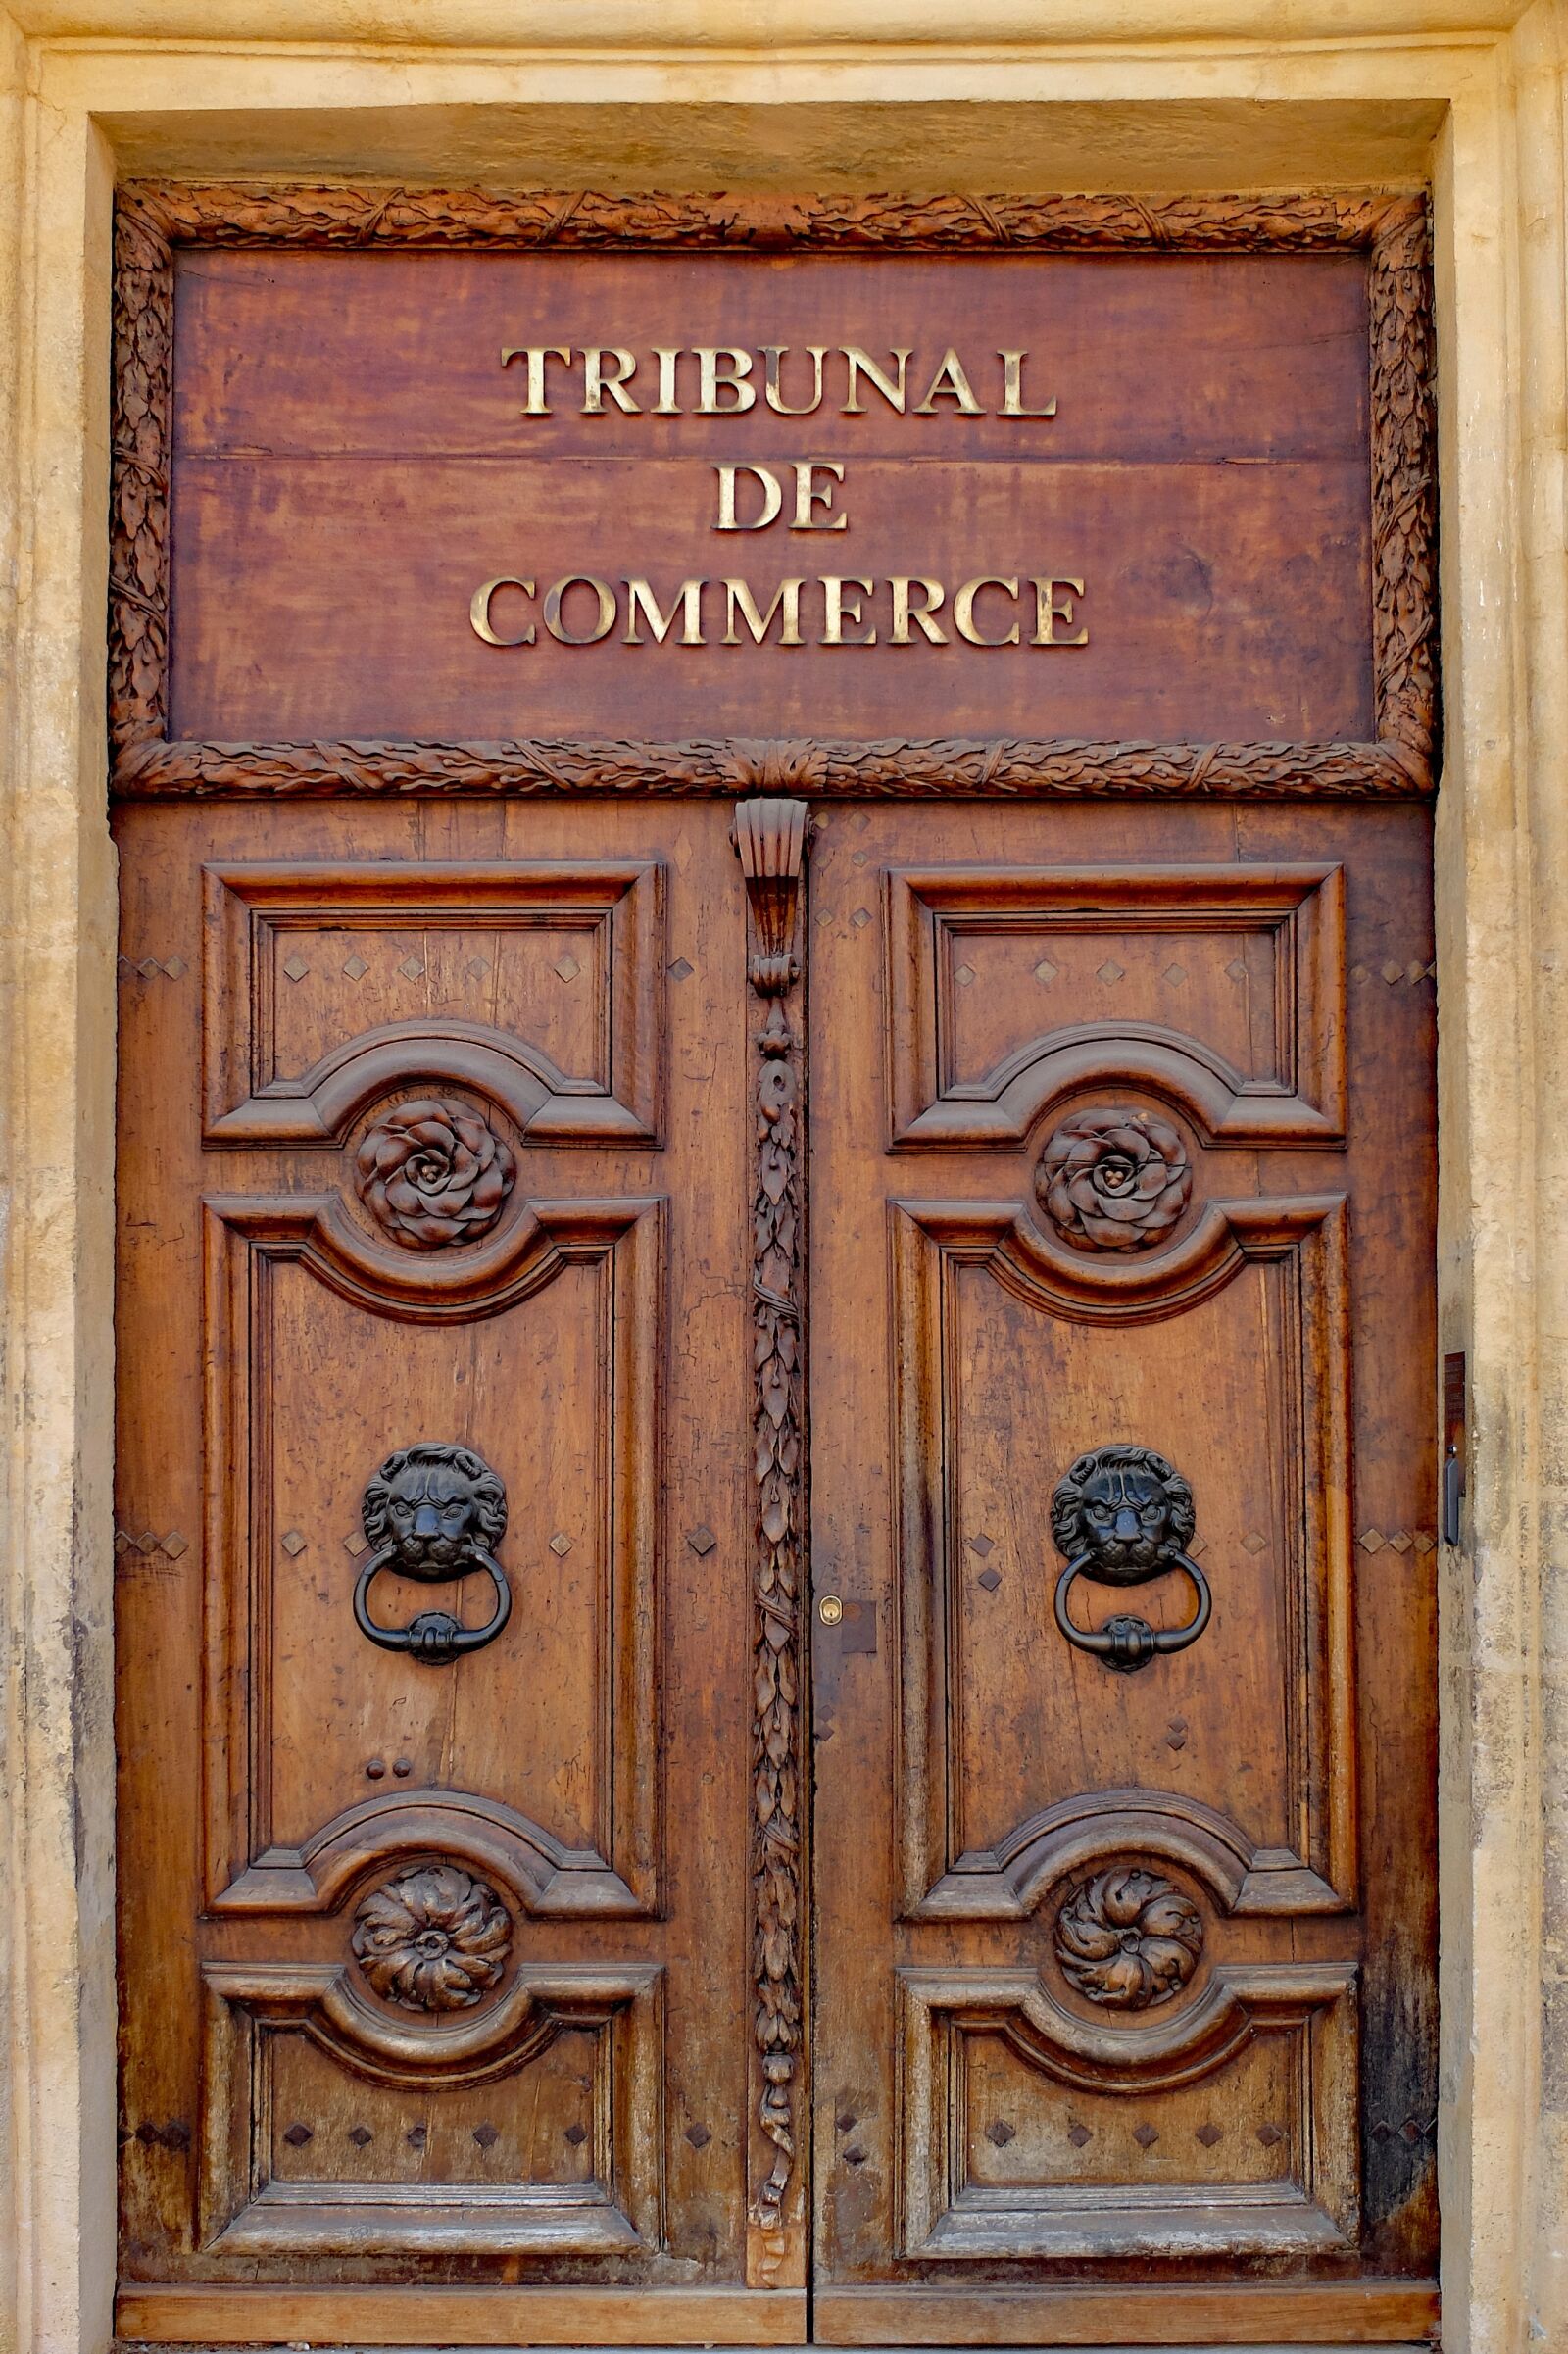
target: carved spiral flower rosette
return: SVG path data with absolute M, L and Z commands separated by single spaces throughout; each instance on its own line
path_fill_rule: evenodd
M 1059 1120 L 1048 1138 L 1036 1175 L 1036 1191 L 1045 1218 L 1060 1239 L 1081 1252 L 1147 1251 L 1163 1244 L 1190 1205 L 1194 1174 L 1181 1135 L 1168 1119 L 1139 1107 L 1097 1105 L 1077 1109 Z
M 1140 1864 L 1111 1866 L 1073 1888 L 1057 1910 L 1054 1936 L 1054 1956 L 1069 1984 L 1086 1999 L 1106 2010 L 1143 2011 L 1176 1997 L 1191 1981 L 1204 1950 L 1204 1924 L 1196 1903 L 1167 1879 Z
M 474 2007 L 500 1986 L 512 1944 L 512 1917 L 493 1888 L 451 1863 L 416 1866 L 366 1894 L 357 1909 L 351 1942 L 356 1961 L 372 1990 L 385 2002 L 414 2012 L 442 2013 Z
M 486 1117 L 465 1103 L 434 1096 L 406 1100 L 384 1109 L 366 1131 L 354 1153 L 353 1180 L 357 1196 L 378 1232 L 403 1251 L 435 1251 L 479 1242 L 493 1231 L 514 1188 L 514 1154 Z

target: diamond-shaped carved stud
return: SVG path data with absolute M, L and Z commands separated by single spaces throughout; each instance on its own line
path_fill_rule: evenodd
M 466 976 L 476 980 L 484 979 L 490 969 L 490 960 L 482 956 L 475 956 L 469 959 L 466 967 Z
M 1393 1548 L 1401 1553 L 1410 1549 L 1414 1541 L 1409 1533 L 1401 1530 L 1394 1533 L 1389 1537 L 1388 1542 Z
M 1152 2147 L 1159 2137 L 1158 2131 L 1147 2122 L 1134 2129 L 1133 2137 L 1143 2149 L 1147 2150 Z
M 854 911 L 851 920 L 853 925 L 858 930 L 871 921 L 871 910 L 861 906 Z
M 858 2122 L 858 2114 L 847 2109 L 835 2115 L 835 2126 L 842 2134 L 851 2132 Z
M 1437 1540 L 1429 1530 L 1419 1530 L 1413 1533 L 1413 1546 L 1417 1553 L 1424 1555 L 1434 1551 Z
M 715 1535 L 706 1524 L 701 1524 L 686 1533 L 686 1541 L 691 1549 L 700 1557 L 706 1557 L 714 1547 L 717 1542 Z
M 694 2150 L 700 2151 L 708 2145 L 711 2139 L 711 2133 L 702 2123 L 695 2123 L 686 2130 L 685 2137 Z
M 159 1541 L 155 1532 L 148 1528 L 134 1541 L 138 1550 L 145 1556 L 149 1557 L 159 1549 Z
M 819 928 L 828 928 L 835 922 L 836 918 L 832 910 L 824 909 L 818 912 L 816 919 Z
M 177 955 L 166 960 L 163 966 L 164 973 L 172 980 L 180 979 L 187 968 L 184 962 Z
M 997 2120 L 986 2128 L 987 2138 L 999 2149 L 1005 2147 L 1015 2136 L 1017 2130 L 1005 2121 Z
M 1188 1552 L 1195 1558 L 1199 1557 L 1208 1549 L 1207 1540 L 1200 1536 L 1195 1536 L 1190 1542 L 1187 1547 Z
M 312 2129 L 302 2122 L 296 2121 L 283 2133 L 284 2140 L 297 2149 L 302 2147 L 314 2137 Z
M 568 984 L 576 978 L 581 970 L 580 962 L 566 950 L 554 963 L 553 968 L 563 982 Z
M 409 2130 L 406 2139 L 411 2147 L 422 2151 L 426 2145 L 428 2137 L 428 2128 L 421 2122 Z
M 181 1532 L 176 1529 L 168 1533 L 161 1542 L 161 1548 L 167 1557 L 178 1560 L 188 1548 L 188 1542 Z
M 1266 1548 L 1268 1540 L 1256 1530 L 1248 1532 L 1242 1541 L 1245 1549 L 1255 1556 Z
M 1394 2129 L 1385 2121 L 1379 2119 L 1371 2129 L 1371 2137 L 1380 2143 L 1384 2143 L 1393 2137 Z
M 845 2164 L 857 2169 L 865 2162 L 867 2154 L 865 2150 L 858 2145 L 847 2147 L 843 2153 Z
M 362 1532 L 357 1531 L 349 1534 L 342 1540 L 344 1549 L 352 1556 L 356 1557 L 367 1549 L 367 1541 Z
M 1108 960 L 1098 969 L 1097 976 L 1104 984 L 1113 985 L 1124 976 L 1124 969 L 1112 959 Z
M 995 1543 L 986 1533 L 982 1532 L 965 1539 L 966 1546 L 983 1560 L 995 1549 Z
M 1174 962 L 1164 969 L 1163 978 L 1174 986 L 1178 986 L 1185 982 L 1187 976 L 1184 968 L 1178 962 Z
M 297 951 L 286 959 L 282 966 L 283 973 L 293 982 L 297 983 L 307 976 L 311 968 L 304 957 Z
M 306 1549 L 308 1542 L 297 1529 L 292 1529 L 282 1535 L 280 1542 L 283 1550 L 293 1558 Z
M 1043 959 L 1033 967 L 1034 977 L 1044 985 L 1049 986 L 1058 975 L 1059 969 L 1048 959 Z
M 549 1541 L 550 1549 L 559 1557 L 564 1557 L 571 1548 L 571 1540 L 564 1532 L 557 1531 Z
M 1279 2127 L 1271 2123 L 1267 2123 L 1258 2128 L 1256 2137 L 1260 2144 L 1266 2148 L 1273 2147 L 1284 2139 L 1284 2133 Z
M 143 979 L 149 979 L 163 969 L 158 959 L 149 956 L 142 959 L 135 968 Z
M 361 2124 L 349 2130 L 348 2138 L 359 2148 L 363 2150 L 374 2137 L 371 2130 Z
M 994 1593 L 1003 1582 L 1001 1573 L 994 1567 L 988 1567 L 978 1574 L 976 1582 L 989 1593 Z
M 1174 1751 L 1179 1751 L 1186 1746 L 1188 1736 L 1188 1727 L 1185 1719 L 1170 1720 L 1165 1741 L 1167 1747 Z
M 421 977 L 425 969 L 423 961 L 417 956 L 412 954 L 401 961 L 397 969 L 406 977 L 411 980 Z
M 673 961 L 666 967 L 669 977 L 679 982 L 691 976 L 694 968 L 688 960 L 682 957 Z
M 1206 2148 L 1212 2149 L 1223 2137 L 1223 2130 L 1210 2122 L 1196 2129 L 1196 2138 Z
M 1361 1532 L 1357 1541 L 1363 1549 L 1370 1552 L 1380 1549 L 1386 1541 L 1382 1532 L 1374 1526 Z
M 1225 970 L 1232 979 L 1238 982 L 1244 981 L 1248 976 L 1248 967 L 1243 959 L 1237 958 L 1227 964 Z
M 1391 986 L 1403 977 L 1404 968 L 1395 961 L 1391 960 L 1385 962 L 1381 969 L 1383 979 Z
M 956 969 L 954 977 L 958 985 L 966 988 L 973 984 L 976 975 L 972 967 L 962 963 Z
M 580 2123 L 575 2123 L 564 2132 L 564 2139 L 574 2147 L 581 2145 L 587 2138 L 587 2129 Z
M 473 2130 L 472 2138 L 481 2148 L 488 2150 L 494 2145 L 500 2137 L 498 2130 L 491 2123 L 485 2122 Z
M 1092 2139 L 1092 2131 L 1080 2122 L 1074 2122 L 1068 2129 L 1067 2137 L 1076 2147 L 1081 2148 Z
M 356 953 L 347 959 L 341 968 L 343 975 L 357 982 L 370 969 L 368 961 Z

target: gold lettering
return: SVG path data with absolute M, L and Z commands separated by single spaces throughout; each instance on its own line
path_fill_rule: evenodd
M 662 416 L 680 415 L 681 411 L 676 395 L 676 368 L 680 347 L 655 347 L 655 355 L 659 364 L 658 378 L 658 400 L 651 414 Z
M 546 594 L 543 604 L 543 617 L 548 632 L 559 643 L 569 646 L 591 645 L 605 638 L 613 627 L 616 615 L 616 599 L 609 583 L 594 576 L 572 575 L 556 582 Z M 563 610 L 565 595 L 574 587 L 584 587 L 597 598 L 598 617 L 596 626 L 586 635 L 570 635 L 565 626 Z
M 847 639 L 843 634 L 844 622 L 858 625 L 864 620 L 859 596 L 873 594 L 873 582 L 863 579 L 826 575 L 822 579 L 825 602 L 825 618 L 822 644 L 828 646 L 857 647 L 871 646 L 877 642 L 874 627 L 862 639 Z
M 820 408 L 822 399 L 822 374 L 825 347 L 814 346 L 805 347 L 810 352 L 814 365 L 813 398 L 806 407 L 788 407 L 782 400 L 780 373 L 782 354 L 788 347 L 764 346 L 764 396 L 767 407 L 779 415 L 793 417 L 810 415 Z
M 568 367 L 573 355 L 569 347 L 502 347 L 501 364 L 504 369 L 517 356 L 525 357 L 527 395 L 521 413 L 528 416 L 547 416 L 551 414 L 546 397 L 546 364 L 549 357 L 556 357 Z
M 621 641 L 625 645 L 642 645 L 637 625 L 640 611 L 657 643 L 662 644 L 675 622 L 678 610 L 683 613 L 682 629 L 678 644 L 702 646 L 701 592 L 707 582 L 702 578 L 690 578 L 680 584 L 667 613 L 662 613 L 647 579 L 627 578 L 626 585 L 628 593 L 627 627 Z
M 716 465 L 715 469 L 718 479 L 718 518 L 714 528 L 722 531 L 759 530 L 773 522 L 781 512 L 783 489 L 778 477 L 767 467 L 749 462 Z M 745 522 L 737 518 L 736 478 L 741 471 L 757 477 L 762 486 L 762 509 L 754 519 Z
M 514 576 L 499 576 L 483 584 L 474 594 L 469 609 L 470 623 L 476 635 L 485 643 L 499 647 L 529 645 L 535 642 L 535 626 L 529 621 L 518 636 L 508 638 L 497 634 L 491 618 L 491 602 L 499 589 L 514 586 L 530 599 L 534 594 L 534 582 Z
M 699 363 L 699 413 L 706 415 L 734 415 L 750 410 L 756 402 L 756 386 L 746 381 L 754 369 L 751 352 L 729 347 L 694 347 Z M 732 391 L 736 397 L 727 407 L 719 402 L 718 394 L 724 390 Z
M 623 413 L 630 415 L 640 414 L 639 405 L 623 388 L 636 371 L 635 355 L 624 347 L 583 347 L 584 384 L 583 414 L 602 414 L 606 392 Z
M 994 649 L 1020 644 L 1019 624 L 1015 618 L 1008 632 L 1002 640 L 990 639 L 980 634 L 974 619 L 974 604 L 979 591 L 987 586 L 996 586 L 1015 601 L 1018 593 L 1017 577 L 980 576 L 961 585 L 955 594 L 953 605 L 954 623 L 961 638 L 973 646 Z
M 895 411 L 902 416 L 906 407 L 906 375 L 910 350 L 896 347 L 890 355 L 897 364 L 897 378 L 892 378 L 859 347 L 843 347 L 849 373 L 849 392 L 843 407 L 843 414 L 864 414 L 864 404 L 858 399 L 858 379 L 862 373 Z
M 895 576 L 891 578 L 892 602 L 892 629 L 890 643 L 910 644 L 910 623 L 914 623 L 931 644 L 945 645 L 951 642 L 932 617 L 944 605 L 945 593 L 941 583 L 924 576 Z M 911 592 L 924 592 L 920 605 L 911 603 Z
M 1036 628 L 1030 644 L 1037 647 L 1074 647 L 1088 645 L 1088 628 L 1085 624 L 1074 637 L 1056 636 L 1054 626 L 1057 620 L 1070 629 L 1075 616 L 1073 600 L 1086 594 L 1083 580 L 1061 576 L 1032 580 L 1036 596 Z M 1057 591 L 1068 592 L 1059 597 Z
M 950 347 L 945 354 L 924 399 L 918 404 L 914 415 L 936 415 L 935 404 L 939 399 L 953 398 L 961 414 L 981 416 L 985 413 L 976 398 L 956 350 Z
M 829 519 L 816 520 L 813 515 L 813 507 L 830 508 L 835 484 L 844 480 L 844 467 L 839 462 L 792 462 L 796 479 L 796 489 L 793 530 L 839 530 L 847 527 L 848 516 L 840 513 Z M 819 486 L 813 478 L 819 473 L 829 478 Z
M 754 641 L 761 645 L 772 622 L 782 609 L 783 624 L 778 642 L 781 646 L 799 646 L 803 643 L 800 628 L 800 594 L 803 584 L 801 578 L 788 578 L 781 581 L 765 613 L 760 613 L 750 587 L 744 580 L 726 578 L 723 583 L 726 596 L 726 627 L 722 644 L 736 645 L 743 643 L 735 627 L 737 612 L 743 617 Z
M 1054 395 L 1043 408 L 1029 409 L 1022 406 L 1021 374 L 1023 362 L 1028 354 L 1024 351 L 1004 351 L 999 354 L 1004 366 L 1004 399 L 1001 413 L 1004 417 L 1047 418 L 1056 416 L 1057 404 Z

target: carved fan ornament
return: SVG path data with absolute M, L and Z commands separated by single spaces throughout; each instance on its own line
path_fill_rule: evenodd
M 1193 1902 L 1167 1880 L 1141 1868 L 1116 1867 L 1101 1873 L 1072 1891 L 1057 1915 L 1054 1937 L 1055 1955 L 1068 1981 L 1090 2000 L 1107 2007 L 1139 2011 L 1171 1998 L 1188 1984 L 1203 1951 L 1203 1920 Z
M 478 1240 L 495 1225 L 514 1183 L 514 1156 L 480 1115 L 460 1103 L 432 1098 L 410 1102 L 383 1115 L 363 1139 L 355 1157 L 355 1188 L 373 1220 L 394 1243 L 407 1250 L 433 1250 Z
M 1192 1171 L 1179 1134 L 1173 1126 L 1153 1113 L 1134 1108 L 1091 1107 L 1071 1114 L 1056 1127 L 1046 1148 L 1036 1179 L 1036 1191 L 1057 1234 L 1079 1251 L 1143 1251 L 1160 1242 L 1180 1218 L 1191 1197 Z
M 443 1864 L 414 1869 L 368 1894 L 357 1910 L 351 1948 L 371 1987 L 383 2000 L 409 2010 L 445 2011 L 472 2007 L 501 1982 L 511 1946 L 512 1919 L 493 1889 L 457 1867 Z

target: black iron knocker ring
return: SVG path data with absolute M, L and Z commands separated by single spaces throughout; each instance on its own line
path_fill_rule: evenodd
M 1204 1576 L 1186 1549 L 1195 1532 L 1195 1508 L 1190 1486 L 1164 1457 L 1145 1447 L 1113 1445 L 1079 1456 L 1053 1494 L 1052 1536 L 1058 1551 L 1068 1558 L 1054 1594 L 1055 1621 L 1064 1639 L 1116 1673 L 1132 1673 L 1196 1642 L 1209 1624 L 1213 1601 Z M 1173 1570 L 1185 1572 L 1194 1587 L 1198 1608 L 1183 1627 L 1157 1631 L 1136 1613 L 1117 1613 L 1098 1629 L 1079 1629 L 1067 1614 L 1068 1594 L 1078 1576 L 1119 1587 L 1145 1584 Z
M 492 1550 L 506 1529 L 507 1503 L 503 1482 L 476 1453 L 454 1445 L 422 1443 L 390 1455 L 368 1485 L 361 1507 L 365 1533 L 373 1550 L 358 1576 L 353 1604 L 357 1626 L 371 1643 L 429 1664 L 442 1664 L 482 1647 L 499 1636 L 511 1616 L 512 1596 L 507 1578 Z M 449 1584 L 480 1570 L 489 1576 L 496 1600 L 492 1616 L 480 1627 L 467 1627 L 449 1610 L 420 1611 L 405 1629 L 381 1626 L 369 1615 L 368 1596 L 373 1581 L 383 1570 L 426 1584 Z
M 1085 1554 L 1067 1565 L 1058 1579 L 1054 1601 L 1057 1627 L 1072 1645 L 1100 1658 L 1111 1670 L 1123 1673 L 1137 1672 L 1156 1656 L 1177 1652 L 1198 1640 L 1208 1624 L 1212 1606 L 1212 1596 L 1201 1571 L 1184 1552 L 1173 1550 L 1161 1567 L 1183 1569 L 1192 1580 L 1199 1603 L 1192 1621 L 1176 1630 L 1156 1630 L 1134 1613 L 1116 1613 L 1099 1629 L 1079 1629 L 1070 1619 L 1066 1607 L 1069 1589 L 1079 1574 L 1095 1577 L 1094 1554 Z
M 509 1620 L 513 1597 L 503 1569 L 491 1555 L 476 1548 L 466 1562 L 450 1574 L 459 1578 L 478 1569 L 488 1572 L 495 1592 L 495 1608 L 489 1620 L 479 1627 L 467 1627 L 447 1611 L 433 1609 L 419 1612 L 405 1629 L 389 1628 L 377 1624 L 368 1613 L 368 1592 L 374 1577 L 383 1569 L 393 1568 L 406 1575 L 394 1545 L 382 1547 L 362 1569 L 355 1589 L 354 1609 L 357 1624 L 369 1641 L 388 1650 L 405 1651 L 422 1662 L 441 1665 L 464 1653 L 479 1649 L 499 1636 Z

